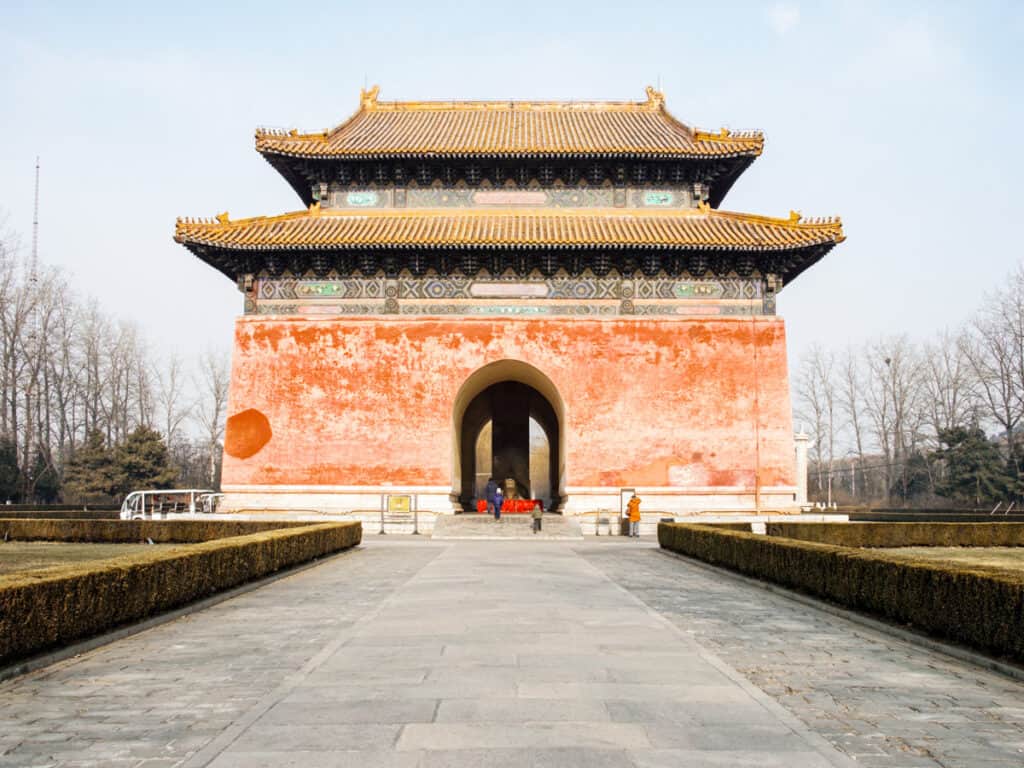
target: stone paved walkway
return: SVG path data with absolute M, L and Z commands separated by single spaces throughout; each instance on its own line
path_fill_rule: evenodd
M 640 552 L 608 547 L 583 550 L 587 559 L 774 698 L 813 729 L 868 768 L 940 766 L 948 768 L 1005 768 L 1024 765 L 1024 684 L 902 641 L 652 549 Z
M 187 617 L 0 686 L 0 766 L 387 766 L 640 766 L 1017 765 L 1024 762 L 1024 686 L 873 633 L 852 624 L 662 554 L 647 542 L 438 542 L 372 538 L 362 549 Z

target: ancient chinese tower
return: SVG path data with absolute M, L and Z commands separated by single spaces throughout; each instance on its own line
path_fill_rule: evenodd
M 793 510 L 797 491 L 784 322 L 775 314 L 777 293 L 844 239 L 838 219 L 774 218 L 720 210 L 724 196 L 763 148 L 762 134 L 696 130 L 673 117 L 654 88 L 642 102 L 380 102 L 375 87 L 362 93 L 358 111 L 334 129 L 314 134 L 257 130 L 256 149 L 292 185 L 305 207 L 296 213 L 246 219 L 178 220 L 174 239 L 236 283 L 244 295 L 244 315 L 237 318 L 222 482 L 228 508 L 376 510 L 383 494 L 414 493 L 420 509 L 447 513 L 469 507 L 489 477 L 513 479 L 520 494 L 571 514 L 618 507 L 623 488 L 638 489 L 647 509 L 673 513 L 704 510 Z

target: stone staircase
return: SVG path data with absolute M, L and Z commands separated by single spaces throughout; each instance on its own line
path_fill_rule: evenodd
M 468 513 L 457 515 L 438 515 L 433 529 L 432 538 L 443 540 L 558 540 L 581 541 L 583 537 L 577 520 L 556 514 L 544 514 L 541 533 L 532 533 L 532 516 L 525 514 L 502 515 L 501 520 L 495 520 L 492 515 Z

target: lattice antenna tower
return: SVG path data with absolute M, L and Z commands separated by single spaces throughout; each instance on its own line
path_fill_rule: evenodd
M 38 241 L 39 219 L 39 197 L 40 167 L 39 156 L 36 157 L 35 172 L 34 199 L 32 244 L 29 279 L 33 288 L 36 286 L 38 278 Z
M 35 170 L 32 247 L 30 256 L 29 273 L 30 302 L 28 319 L 28 341 L 35 354 L 36 359 L 27 387 L 27 405 L 33 401 L 38 381 L 40 353 L 35 348 L 40 338 L 40 324 L 38 286 L 38 241 L 39 219 L 39 190 L 40 168 L 39 156 L 36 156 Z M 25 434 L 25 453 L 30 456 L 33 430 L 29 427 Z M 41 409 L 39 399 L 35 398 L 35 422 L 38 427 L 41 419 Z M 26 419 L 33 419 L 32 408 L 28 405 Z M 31 492 L 34 492 L 34 481 Z

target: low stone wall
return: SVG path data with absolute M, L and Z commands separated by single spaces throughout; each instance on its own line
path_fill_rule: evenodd
M 756 534 L 714 526 L 661 523 L 657 532 L 663 548 L 820 597 L 858 611 L 875 614 L 938 636 L 1017 661 L 1024 661 L 1024 574 L 1005 571 L 974 569 L 968 566 L 887 557 L 883 552 Z
M 857 548 L 885 548 L 919 546 L 961 546 L 980 547 L 1003 546 L 1024 546 L 1024 523 L 946 523 L 924 522 L 889 523 L 771 523 L 767 525 L 767 535 Z
M 52 648 L 62 646 L 133 621 L 137 621 L 289 567 L 358 545 L 362 537 L 359 523 L 334 523 L 283 527 L 278 523 L 275 529 L 123 557 L 0 577 L 0 665 Z M 180 526 L 186 521 L 167 523 L 141 523 L 145 526 Z
M 177 543 L 195 543 L 274 530 L 312 525 L 310 522 L 291 521 L 186 520 L 130 521 L 126 520 L 0 519 L 0 538 L 25 541 L 52 541 L 106 543 L 144 543 L 148 540 L 158 544 Z

